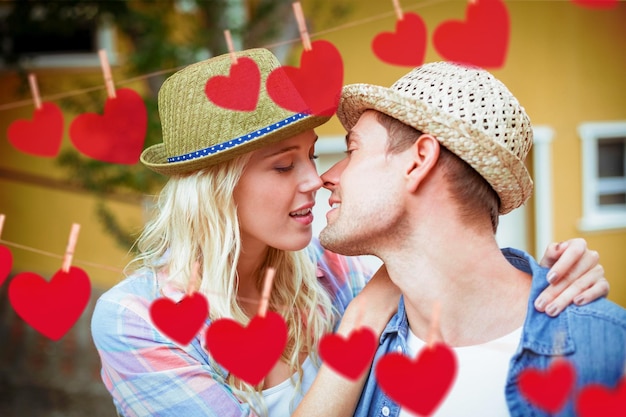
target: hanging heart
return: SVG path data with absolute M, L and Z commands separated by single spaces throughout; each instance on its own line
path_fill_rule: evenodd
M 278 361 L 287 343 L 287 326 L 282 316 L 269 310 L 265 317 L 255 316 L 245 328 L 235 321 L 227 318 L 215 320 L 208 328 L 206 335 L 206 343 L 209 351 L 215 360 L 221 365 L 238 378 L 253 385 L 259 384 L 265 377 Z
M 107 98 L 102 116 L 94 113 L 87 113 L 77 116 L 71 124 L 69 132 L 70 138 L 76 149 L 88 157 L 105 162 L 131 165 L 138 162 L 146 136 L 147 128 L 147 111 L 144 102 L 140 95 L 130 88 L 116 90 L 116 98 Z
M 613 8 L 617 6 L 619 0 L 571 0 L 571 2 L 577 5 L 584 7 L 591 8 L 606 9 Z
M 395 32 L 383 32 L 376 35 L 372 42 L 372 49 L 375 55 L 382 61 L 394 65 L 415 67 L 422 65 L 424 61 L 427 43 L 427 31 L 425 23 L 420 16 L 414 13 L 405 13 L 402 20 L 397 20 Z
M 414 413 L 424 416 L 431 415 L 446 397 L 456 377 L 457 361 L 454 352 L 446 345 L 442 343 L 435 343 L 430 347 L 426 346 L 418 354 L 414 360 L 399 353 L 389 353 L 382 357 L 375 366 L 375 374 L 381 389 L 402 407 Z
M 321 116 L 332 116 L 337 109 L 343 84 L 343 63 L 341 55 L 335 46 L 328 41 L 320 40 L 311 43 L 312 49 L 303 51 L 301 56 L 300 67 L 283 66 L 272 71 L 266 80 L 268 95 L 280 106 L 291 111 Z M 288 86 L 294 85 L 296 92 Z
M 197 333 L 208 316 L 209 309 L 208 300 L 201 294 L 196 292 L 183 298 L 177 303 L 170 299 L 165 297 L 154 300 L 150 306 L 150 316 L 155 326 L 162 333 L 180 345 L 188 345 Z
M 231 65 L 229 76 L 215 76 L 208 79 L 204 89 L 208 99 L 218 106 L 232 110 L 245 111 L 253 111 L 257 106 L 259 96 L 261 81 L 261 76 L 260 71 L 255 61 L 246 57 L 237 58 L 237 63 Z
M 41 157 L 55 157 L 59 152 L 63 136 L 64 124 L 63 114 L 59 107 L 53 103 L 43 102 L 40 109 L 35 109 L 32 121 L 24 120 L 17 120 L 10 125 L 7 131 L 8 141 L 19 151 Z
M 56 272 L 49 282 L 37 274 L 30 272 L 24 272 L 17 275 L 10 281 L 8 293 L 10 302 L 17 314 L 27 323 L 40 333 L 54 341 L 58 340 L 66 334 L 79 318 L 90 300 L 91 286 L 87 273 L 78 267 L 71 267 L 67 273 L 60 270 Z
M 555 414 L 565 406 L 575 382 L 576 375 L 575 370 L 571 363 L 563 359 L 555 359 L 546 370 L 541 370 L 534 368 L 528 368 L 520 372 L 518 380 L 518 387 L 521 393 L 527 400 L 538 408 L 548 413 Z
M 349 379 L 354 380 L 358 379 L 369 366 L 375 354 L 377 346 L 377 340 L 376 336 L 372 330 L 366 327 L 362 327 L 351 332 L 347 339 L 337 334 L 327 334 L 322 337 L 319 344 L 319 355 L 326 364 L 337 372 Z
M 597 417 L 620 416 L 624 416 L 626 412 L 626 377 L 623 377 L 614 389 L 598 384 L 591 384 L 584 387 L 581 391 L 577 399 L 577 411 L 580 417 Z
M 488 68 L 498 68 L 503 66 L 506 59 L 510 35 L 510 19 L 507 7 L 502 0 L 476 0 L 468 3 L 465 21 L 452 20 L 444 22 L 436 28 L 433 37 L 434 46 L 440 55 L 446 60 Z
M 13 262 L 12 252 L 5 246 L 0 246 L 0 286 L 2 285 L 8 276 L 11 270 Z

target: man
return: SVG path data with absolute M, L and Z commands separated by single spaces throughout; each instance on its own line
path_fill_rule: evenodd
M 338 116 L 347 131 L 348 156 L 321 177 L 332 194 L 329 201 L 333 208 L 327 215 L 328 224 L 319 239 L 326 248 L 347 255 L 371 254 L 380 258 L 403 295 L 396 314 L 385 329 L 355 416 L 397 416 L 410 415 L 384 393 L 376 379 L 376 364 L 386 353 L 399 352 L 414 358 L 428 341 L 434 305 L 440 305 L 439 326 L 441 340 L 453 348 L 459 366 L 450 392 L 436 411 L 438 416 L 542 415 L 520 392 L 517 379 L 525 368 L 545 369 L 559 356 L 571 362 L 577 372 L 575 393 L 592 381 L 613 388 L 624 374 L 626 359 L 626 310 L 604 299 L 582 307 L 570 306 L 555 319 L 536 311 L 532 302 L 547 284 L 546 273 L 528 254 L 515 250 L 500 250 L 495 239 L 498 217 L 520 206 L 531 196 L 532 182 L 523 162 L 532 144 L 532 127 L 524 109 L 504 85 L 484 70 L 443 62 L 419 66 L 389 88 L 361 84 L 344 87 Z M 570 399 L 558 415 L 574 415 L 575 401 Z

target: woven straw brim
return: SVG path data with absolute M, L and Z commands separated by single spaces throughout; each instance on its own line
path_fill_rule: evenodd
M 344 87 L 337 115 L 345 129 L 349 131 L 356 124 L 362 113 L 369 109 L 375 110 L 388 115 L 422 132 L 436 137 L 441 144 L 461 158 L 477 171 L 493 187 L 500 199 L 500 214 L 505 214 L 522 205 L 531 196 L 533 185 L 531 178 L 523 162 L 511 152 L 489 137 L 477 127 L 456 118 L 422 101 L 402 94 L 389 88 L 366 84 L 354 84 Z
M 282 65 L 269 50 L 262 47 L 235 52 L 238 62 L 234 64 L 231 54 L 224 54 L 189 65 L 166 79 L 160 89 L 158 96 L 159 115 L 163 141 L 144 150 L 140 159 L 145 166 L 157 172 L 168 175 L 185 174 L 224 162 L 244 154 L 315 128 L 329 120 L 330 116 L 309 115 L 284 108 L 272 100 L 266 85 L 268 76 Z M 295 87 L 287 77 L 273 89 L 280 95 L 285 95 L 296 101 L 301 98 Z
M 292 137 L 308 130 L 313 129 L 327 122 L 331 118 L 327 116 L 306 116 L 306 117 L 280 128 L 274 130 L 270 133 L 239 145 L 237 145 L 206 157 L 201 157 L 185 161 L 175 162 L 168 162 L 168 155 L 164 143 L 160 143 L 145 149 L 141 155 L 141 161 L 144 165 L 152 170 L 165 175 L 182 175 L 227 161 L 247 153 Z

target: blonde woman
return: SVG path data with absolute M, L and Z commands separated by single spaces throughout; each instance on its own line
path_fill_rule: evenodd
M 141 161 L 149 168 L 171 177 L 160 194 L 154 213 L 136 244 L 140 255 L 129 265 L 129 276 L 98 299 L 92 320 L 92 335 L 102 361 L 102 377 L 120 416 L 265 416 L 280 417 L 292 415 L 313 381 L 333 391 L 335 396 L 320 395 L 307 404 L 332 401 L 349 405 L 337 410 L 337 415 L 352 415 L 363 381 L 348 381 L 323 366 L 316 352 L 322 336 L 333 331 L 346 335 L 359 326 L 368 326 L 379 336 L 398 305 L 399 292 L 382 271 L 370 280 L 371 272 L 356 258 L 344 257 L 325 250 L 312 237 L 311 224 L 315 193 L 323 185 L 315 169 L 315 128 L 329 119 L 292 112 L 275 105 L 265 89 L 265 78 L 280 64 L 268 50 L 256 49 L 236 53 L 239 61 L 253 60 L 260 73 L 258 101 L 254 111 L 237 110 L 239 100 L 254 100 L 256 80 L 256 71 L 248 71 L 240 78 L 231 77 L 229 86 L 217 91 L 229 104 L 218 106 L 207 97 L 207 79 L 230 74 L 231 58 L 228 54 L 189 66 L 168 78 L 158 94 L 164 142 L 144 150 Z M 229 318 L 246 325 L 258 310 L 266 268 L 276 269 L 268 309 L 281 315 L 288 328 L 287 345 L 278 363 L 256 387 L 235 377 L 213 360 L 206 344 L 206 330 L 216 319 Z M 179 345 L 160 332 L 150 318 L 150 305 L 161 296 L 178 302 L 190 291 L 198 291 L 207 298 L 210 308 L 207 320 L 188 346 Z M 601 271 L 592 253 L 579 240 L 573 241 L 554 269 L 563 277 L 569 271 L 586 284 L 581 287 L 570 285 L 573 279 L 563 279 L 545 293 L 546 299 L 568 304 L 576 294 L 582 293 L 589 300 L 606 294 Z M 552 248 L 549 252 L 551 259 L 564 253 Z M 307 415 L 315 415 L 315 409 L 296 410 Z

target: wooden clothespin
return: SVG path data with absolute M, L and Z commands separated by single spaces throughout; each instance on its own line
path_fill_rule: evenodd
M 428 347 L 431 348 L 438 342 L 442 341 L 442 338 L 439 325 L 440 313 L 441 306 L 439 301 L 435 301 L 433 308 L 432 316 L 431 321 L 431 325 L 429 330 L 428 343 Z
M 312 50 L 312 47 L 305 20 L 302 8 L 300 2 L 294 2 L 292 5 L 297 22 L 301 38 L 305 51 L 309 51 Z
M 1 238 L 2 233 L 5 220 L 5 216 L 4 214 L 0 214 L 0 238 Z
M 80 224 L 73 223 L 71 229 L 65 254 L 63 259 L 62 270 L 63 272 L 68 273 L 71 265 L 77 242 L 78 235 L 80 230 Z
M 234 65 L 238 63 L 237 57 L 235 53 L 235 49 L 233 43 L 231 35 L 230 30 L 226 29 L 228 30 L 224 30 L 224 34 L 229 52 L 230 54 L 232 65 Z
M 403 20 L 404 16 L 403 10 L 402 9 L 399 3 L 399 0 L 393 0 L 394 9 L 398 20 Z
M 31 72 L 28 76 L 29 83 L 31 91 L 34 101 L 36 110 L 40 110 L 42 106 L 41 98 L 40 96 L 36 78 L 37 77 L 33 74 Z
M 115 86 L 114 86 L 110 64 L 109 63 L 107 54 L 105 49 L 100 49 L 98 52 L 101 65 L 105 82 L 108 97 L 113 99 L 116 98 Z
M 258 311 L 258 316 L 264 318 L 266 315 L 271 291 L 275 274 L 275 269 L 271 267 L 267 269 L 266 274 L 264 280 L 264 286 L 261 300 Z

